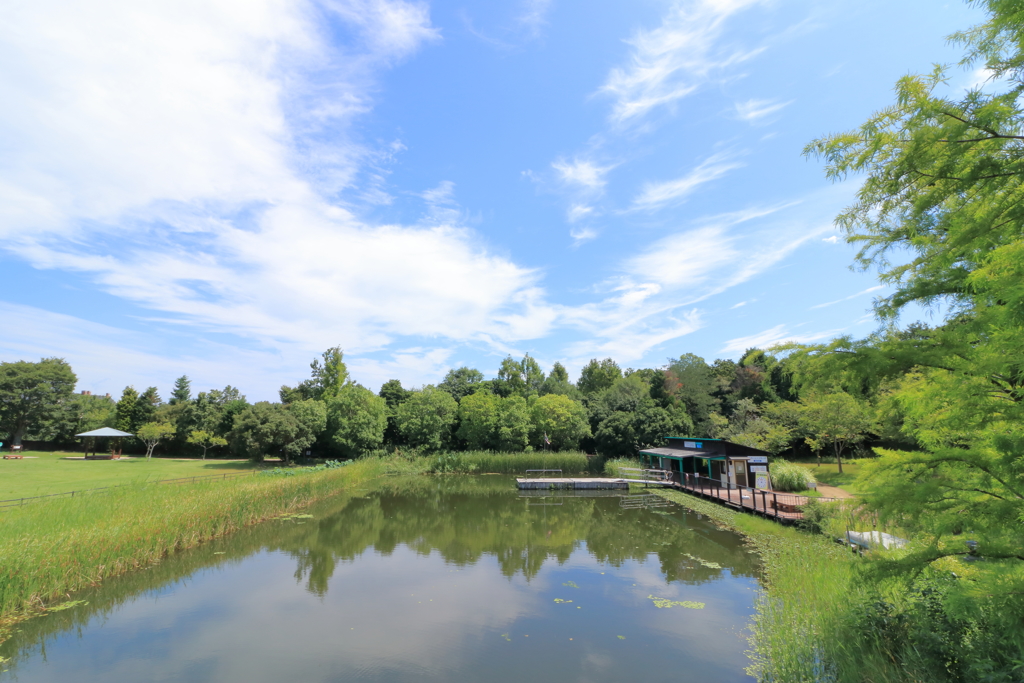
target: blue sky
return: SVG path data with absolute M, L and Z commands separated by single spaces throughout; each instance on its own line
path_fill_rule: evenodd
M 166 396 L 175 377 L 187 373 L 198 390 L 233 383 L 253 400 L 275 399 L 277 386 L 307 377 L 309 361 L 329 346 L 342 345 L 354 379 L 374 389 L 391 377 L 411 387 L 438 381 L 450 366 L 471 365 L 493 376 L 504 355 L 530 353 L 546 368 L 560 360 L 574 375 L 589 358 L 613 357 L 624 367 L 656 367 L 683 353 L 736 358 L 749 346 L 871 333 L 875 275 L 850 271 L 853 249 L 837 237 L 831 220 L 854 196 L 858 180 L 833 185 L 800 151 L 813 137 L 852 128 L 890 101 L 896 79 L 960 57 L 944 36 L 984 19 L 978 10 L 959 2 L 684 0 L 585 3 L 544 0 L 476 3 L 387 0 L 228 0 L 74 3 L 40 0 L 10 7 L 0 30 L 0 269 L 0 360 L 64 356 L 79 374 L 81 389 L 118 394 L 125 385 L 157 385 Z M 949 88 L 970 88 L 983 74 L 956 69 Z

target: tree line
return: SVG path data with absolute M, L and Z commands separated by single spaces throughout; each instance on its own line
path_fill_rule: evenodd
M 194 394 L 188 376 L 178 377 L 166 403 L 156 387 L 125 387 L 119 399 L 74 393 L 76 378 L 67 362 L 52 358 L 35 362 L 0 363 L 0 428 L 15 444 L 24 437 L 71 445 L 75 434 L 107 425 L 138 436 L 133 446 L 150 456 L 159 445 L 166 453 L 228 455 L 260 460 L 268 456 L 346 458 L 399 449 L 418 452 L 485 450 L 501 452 L 585 450 L 611 457 L 632 456 L 641 448 L 661 444 L 664 436 L 725 438 L 775 453 L 824 450 L 837 456 L 867 438 L 878 438 L 893 431 L 887 421 L 877 419 L 877 397 L 811 388 L 801 396 L 787 358 L 751 348 L 738 362 L 719 359 L 710 364 L 694 354 L 684 354 L 660 368 L 622 369 L 612 358 L 590 360 L 573 383 L 563 365 L 556 362 L 546 374 L 534 357 L 505 358 L 493 379 L 470 367 L 452 368 L 438 384 L 413 389 L 392 378 L 376 394 L 350 378 L 341 348 L 334 347 L 312 362 L 310 376 L 292 386 L 281 386 L 278 402 L 251 402 L 231 385 Z

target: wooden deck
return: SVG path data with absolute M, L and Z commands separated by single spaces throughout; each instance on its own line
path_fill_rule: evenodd
M 755 513 L 782 521 L 795 521 L 803 518 L 802 507 L 810 501 L 810 497 L 747 487 L 730 488 L 722 485 L 719 480 L 664 470 L 623 469 L 627 474 L 625 478 L 527 477 L 516 479 L 518 488 L 523 491 L 578 490 L 628 490 L 631 483 L 671 488 L 716 501 L 738 510 Z M 812 500 L 833 501 L 837 498 L 820 497 Z M 535 472 L 553 472 L 558 470 L 535 470 Z
M 709 499 L 717 501 L 741 511 L 752 512 L 783 521 L 795 521 L 803 518 L 802 508 L 813 498 L 798 495 L 744 487 L 729 488 L 717 480 L 671 472 L 669 485 L 673 488 Z M 823 501 L 832 501 L 838 499 L 821 497 L 812 500 Z

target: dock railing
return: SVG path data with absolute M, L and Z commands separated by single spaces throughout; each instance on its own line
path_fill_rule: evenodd
M 527 479 L 531 473 L 537 473 L 541 474 L 541 479 L 545 473 L 558 473 L 558 477 L 562 477 L 563 473 L 562 469 L 528 469 L 524 471 Z
M 695 474 L 670 472 L 671 478 L 681 488 L 709 498 L 716 499 L 729 505 L 781 519 L 799 519 L 803 517 L 802 507 L 810 501 L 811 497 L 743 486 L 730 486 L 716 479 Z M 834 501 L 836 498 L 814 497 L 819 501 Z
M 642 483 L 646 483 L 667 484 L 672 482 L 671 473 L 666 470 L 619 467 L 617 470 L 621 478 L 629 482 Z

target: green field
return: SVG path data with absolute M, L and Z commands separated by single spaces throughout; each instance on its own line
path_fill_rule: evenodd
M 35 451 L 25 451 L 25 460 L 0 460 L 0 500 L 65 492 L 138 482 L 249 471 L 257 466 L 245 460 L 214 460 L 155 458 L 148 461 L 143 457 L 135 457 L 118 460 L 73 460 L 65 458 L 81 457 L 81 453 Z
M 797 461 L 797 463 L 809 469 L 821 484 L 838 487 L 856 495 L 860 492 L 855 482 L 861 471 L 862 460 L 853 460 L 849 462 L 843 461 L 843 474 L 838 473 L 838 466 L 834 463 L 822 463 L 819 467 L 815 461 Z

